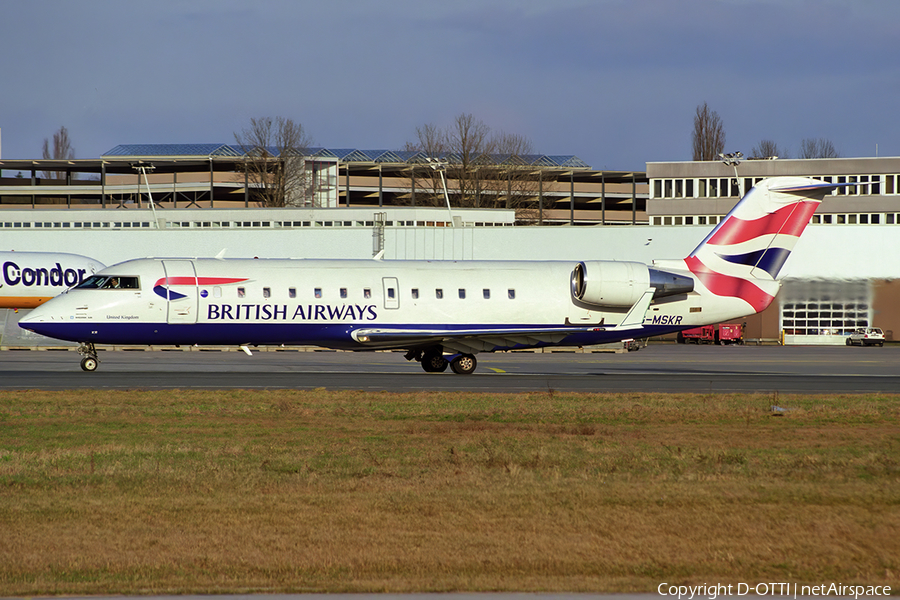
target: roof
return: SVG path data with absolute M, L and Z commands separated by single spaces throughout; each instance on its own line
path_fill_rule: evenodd
M 236 144 L 124 144 L 119 145 L 102 155 L 103 158 L 164 158 L 176 158 L 240 157 L 246 155 L 242 147 Z M 428 157 L 425 153 L 417 151 L 393 150 L 384 149 L 368 150 L 349 148 L 334 148 L 312 147 L 307 149 L 307 154 L 314 157 L 335 158 L 343 162 L 394 163 L 418 164 L 426 162 Z M 589 165 L 574 155 L 550 155 L 531 154 L 515 157 L 515 162 L 533 166 L 591 169 Z M 482 164 L 507 164 L 511 159 L 510 155 L 481 155 L 477 160 Z M 455 154 L 440 157 L 453 163 L 459 160 Z M 276 157 L 279 153 L 278 148 L 266 147 L 267 152 Z

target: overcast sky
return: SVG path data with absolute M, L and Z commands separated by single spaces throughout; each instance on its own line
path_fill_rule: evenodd
M 795 155 L 803 138 L 829 138 L 842 156 L 900 155 L 900 0 L 334 0 L 314 2 L 287 0 L 208 0 L 98 1 L 0 0 L 0 125 L 3 159 L 40 159 L 43 140 L 65 125 L 78 158 L 96 158 L 121 143 L 230 143 L 251 117 L 284 116 L 301 123 L 319 147 L 399 150 L 415 137 L 415 127 L 430 123 L 444 128 L 460 113 L 470 113 L 494 130 L 526 136 L 540 154 L 574 154 L 596 169 L 645 170 L 645 162 L 690 160 L 693 113 L 704 101 L 723 118 L 727 151 L 748 151 L 762 139 L 771 139 Z

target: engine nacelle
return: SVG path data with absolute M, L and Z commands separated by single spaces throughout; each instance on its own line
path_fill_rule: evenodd
M 649 287 L 655 287 L 654 299 L 681 294 L 686 294 L 693 291 L 693 278 L 651 268 L 642 263 L 619 261 L 586 261 L 578 264 L 573 271 L 571 281 L 572 295 L 583 303 L 604 307 L 629 307 L 634 305 Z

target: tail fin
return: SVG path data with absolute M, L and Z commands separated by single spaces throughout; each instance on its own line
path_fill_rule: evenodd
M 807 178 L 791 177 L 777 177 L 764 180 L 751 189 L 685 260 L 686 266 L 713 295 L 742 298 L 758 313 L 772 302 L 780 286 L 781 270 L 800 236 L 824 197 L 834 189 L 849 184 L 833 184 Z

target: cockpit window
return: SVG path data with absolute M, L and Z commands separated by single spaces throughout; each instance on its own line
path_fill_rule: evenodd
M 140 289 L 138 277 L 128 276 L 106 275 L 94 275 L 84 280 L 81 284 L 77 285 L 75 289 Z

